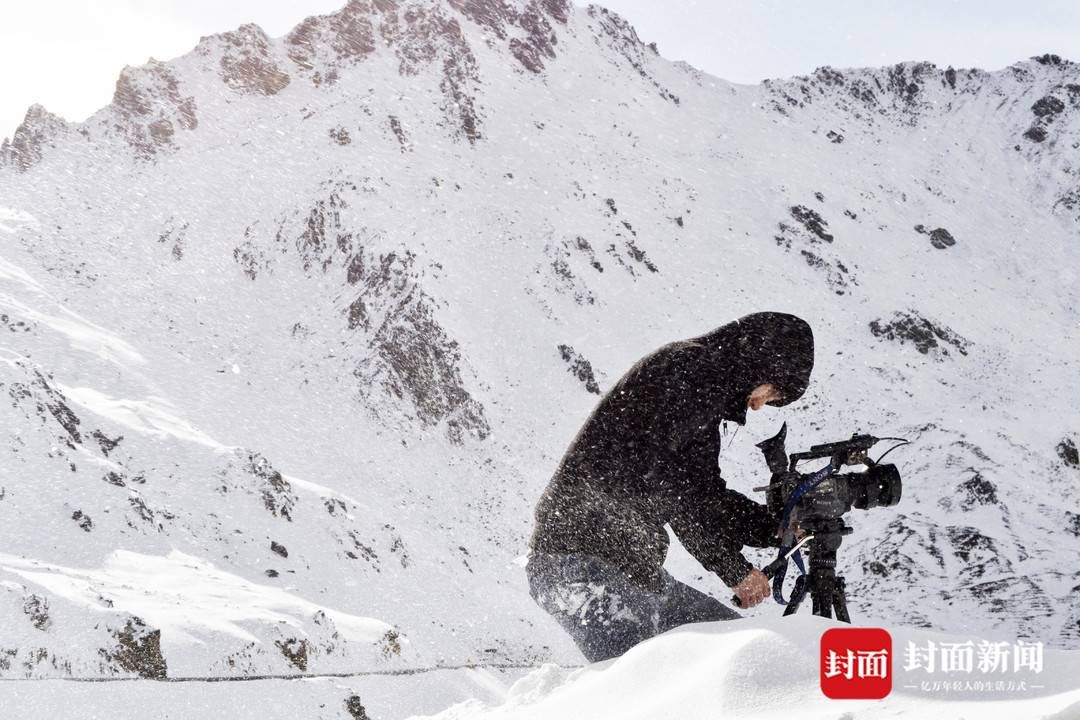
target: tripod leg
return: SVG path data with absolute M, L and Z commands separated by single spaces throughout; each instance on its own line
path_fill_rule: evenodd
M 783 614 L 785 616 L 794 614 L 798 609 L 806 594 L 808 585 L 806 581 L 807 575 L 800 575 L 796 580 L 791 597 Z
M 831 618 L 833 605 L 832 598 L 831 585 L 827 583 L 820 583 L 818 587 L 812 588 L 811 592 L 812 604 L 812 613 L 821 617 Z
M 843 577 L 836 577 L 835 586 L 832 599 L 835 610 L 836 618 L 841 621 L 850 624 L 850 619 L 846 603 L 845 581 Z

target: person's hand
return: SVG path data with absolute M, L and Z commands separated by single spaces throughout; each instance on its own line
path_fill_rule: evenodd
M 740 603 L 740 607 L 744 608 L 753 607 L 770 595 L 770 583 L 765 574 L 755 567 L 733 590 Z

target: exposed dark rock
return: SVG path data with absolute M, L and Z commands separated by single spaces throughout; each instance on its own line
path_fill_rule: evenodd
M 916 104 L 918 95 L 922 92 L 922 76 L 934 68 L 928 63 L 901 63 L 890 67 L 887 71 L 888 87 L 896 96 L 903 101 L 905 108 L 910 109 Z
M 469 563 L 467 559 L 470 555 L 466 547 L 462 546 L 459 546 L 458 549 L 463 555 L 462 562 L 465 567 L 470 574 L 474 572 Z
M 290 59 L 305 70 L 313 70 L 321 59 L 329 68 L 326 76 L 316 72 L 313 84 L 332 83 L 337 76 L 337 65 L 344 62 L 353 63 L 364 58 L 375 50 L 375 32 L 372 24 L 371 9 L 367 2 L 349 2 L 341 10 L 326 17 L 309 17 L 289 33 L 285 38 L 286 50 Z M 320 57 L 324 49 L 329 50 L 330 57 Z M 386 8 L 396 14 L 397 8 Z M 376 3 L 376 8 L 382 10 L 381 3 Z
M 1061 57 L 1055 54 L 1051 54 L 1047 53 L 1040 56 L 1033 56 L 1031 59 L 1040 64 L 1046 66 L 1060 66 L 1063 62 Z
M 524 11 L 517 17 L 518 25 L 528 33 L 523 38 L 517 37 L 512 37 L 509 42 L 510 51 L 514 56 L 524 67 L 532 72 L 537 73 L 543 70 L 544 66 L 543 58 L 554 59 L 555 55 L 554 48 L 557 43 L 557 38 L 544 14 L 536 5 L 531 3 L 525 7 Z
M 172 145 L 177 126 L 188 131 L 198 126 L 194 97 L 182 95 L 179 81 L 172 69 L 165 63 L 152 60 L 145 65 L 137 68 L 128 67 L 123 70 L 117 81 L 112 104 L 119 120 L 114 126 L 129 144 L 139 159 L 150 159 L 159 152 Z
M 270 546 L 271 551 L 276 554 L 284 558 L 288 558 L 288 552 L 284 545 L 280 544 L 275 541 L 271 541 Z
M 307 668 L 308 658 L 311 647 L 309 641 L 302 639 L 290 638 L 283 641 L 275 641 L 275 644 L 287 661 L 301 671 L 306 671 Z
M 349 131 L 345 128 L 340 126 L 329 129 L 329 135 L 332 140 L 339 145 L 344 146 L 351 144 L 351 137 Z
M 363 226 L 355 234 L 343 224 L 341 211 L 349 206 L 341 195 L 347 190 L 356 191 L 355 185 L 343 184 L 333 190 L 308 213 L 304 229 L 294 243 L 307 271 L 318 268 L 323 272 L 345 265 L 347 282 L 358 293 L 344 310 L 347 328 L 364 333 L 356 342 L 364 348 L 353 370 L 363 396 L 369 399 L 373 408 L 385 405 L 385 392 L 412 404 L 416 419 L 428 427 L 444 422 L 447 434 L 453 443 L 462 443 L 467 435 L 483 440 L 490 430 L 481 405 L 470 395 L 461 377 L 462 358 L 458 344 L 449 338 L 435 317 L 434 302 L 418 284 L 423 272 L 416 267 L 416 255 L 408 251 L 375 252 L 359 245 L 370 232 Z M 284 245 L 288 242 L 284 221 L 276 239 Z
M 1001 554 L 995 541 L 975 527 L 950 526 L 945 529 L 954 553 L 964 564 L 960 572 L 960 577 L 967 580 L 982 578 L 989 573 L 1007 572 L 1011 571 L 1011 563 Z
M 404 76 L 416 75 L 433 65 L 432 71 L 441 76 L 440 86 L 443 96 L 442 108 L 453 134 L 465 137 L 471 144 L 480 139 L 480 114 L 475 105 L 475 90 L 479 83 L 478 66 L 458 18 L 441 3 L 411 4 L 403 11 L 398 0 L 351 0 L 340 10 L 327 16 L 309 17 L 285 37 L 286 52 L 316 86 L 337 82 L 342 68 L 361 62 L 380 47 L 397 56 L 399 73 Z M 484 14 L 492 0 L 454 0 L 463 13 L 475 19 Z M 519 32 L 513 36 L 530 48 L 538 47 L 531 36 L 521 38 Z M 538 22 L 535 27 L 541 31 L 543 23 Z
M 820 192 L 815 192 L 814 195 L 815 199 L 816 199 L 820 202 L 824 202 L 824 194 Z
M 139 518 L 143 521 L 150 524 L 155 524 L 155 514 L 142 497 L 138 495 L 130 495 L 128 498 L 128 503 L 134 510 Z
M 108 483 L 118 487 L 126 487 L 123 475 L 114 471 L 109 471 L 103 476 L 103 480 Z
M 394 534 L 391 541 L 390 552 L 399 556 L 399 561 L 402 567 L 406 568 L 410 566 L 411 560 L 408 552 L 400 535 Z M 387 525 L 386 528 L 391 530 L 391 526 Z
M 556 280 L 555 289 L 559 292 L 570 295 L 578 305 L 595 304 L 596 298 L 586 285 L 578 279 L 571 267 L 570 262 L 571 255 L 568 243 L 565 241 L 559 245 L 549 245 L 544 248 L 550 260 L 550 268 Z M 602 267 L 589 246 L 587 250 L 592 268 L 602 271 Z M 625 266 L 625 263 L 615 250 L 615 246 L 611 245 L 608 252 Z M 578 242 L 577 249 L 583 249 L 582 245 Z
M 296 501 L 291 486 L 263 455 L 257 452 L 237 448 L 234 456 L 242 462 L 241 472 L 251 475 L 259 481 L 255 489 L 261 498 L 264 506 L 272 515 L 292 521 L 291 513 Z M 232 467 L 231 463 L 221 474 L 228 476 Z M 228 490 L 227 485 L 221 490 Z
M 463 443 L 466 433 L 483 440 L 490 430 L 482 407 L 465 388 L 460 372 L 462 357 L 457 342 L 450 339 L 436 320 L 431 302 L 417 286 L 413 268 L 414 256 L 388 253 L 372 263 L 359 284 L 363 289 L 350 311 L 350 324 L 357 315 L 354 311 L 357 301 L 364 310 L 359 317 L 369 322 L 375 307 L 382 319 L 379 325 L 368 324 L 374 332 L 369 345 L 377 350 L 381 367 L 368 360 L 361 362 L 354 371 L 356 378 L 367 381 L 377 378 L 392 395 L 410 400 L 421 423 L 430 426 L 445 421 L 448 436 L 452 442 Z
M 790 215 L 816 237 L 827 242 L 833 242 L 833 235 L 826 232 L 827 222 L 822 219 L 820 215 L 813 210 L 801 205 L 789 207 Z
M 921 354 L 929 354 L 932 350 L 945 356 L 949 356 L 949 345 L 963 355 L 967 355 L 967 349 L 971 343 L 947 328 L 937 326 L 914 311 L 896 312 L 891 321 L 874 320 L 869 325 L 871 332 L 876 336 L 904 343 L 911 342 Z
M 956 85 L 956 80 L 957 74 L 955 69 L 950 65 L 945 71 L 945 79 L 947 83 L 951 89 L 955 89 Z
M 272 41 L 260 27 L 254 24 L 245 24 L 232 32 L 228 32 L 203 40 L 196 51 L 208 56 L 214 52 L 213 39 L 219 39 L 224 46 L 220 61 L 220 76 L 228 87 L 240 93 L 270 96 L 276 94 L 290 84 L 290 76 L 278 67 L 270 50 Z
M 16 319 L 5 313 L 0 313 L 0 323 L 11 332 L 29 332 L 34 326 L 22 320 Z
M 889 573 L 888 567 L 880 561 L 875 560 L 864 562 L 863 568 L 866 573 L 876 575 L 882 577 L 888 577 Z
M 318 200 L 309 212 L 304 229 L 294 243 L 296 250 L 302 261 L 303 268 L 306 272 L 317 265 L 324 274 L 335 260 L 335 248 L 348 252 L 352 249 L 352 233 L 343 228 L 340 212 L 349 206 L 338 191 L 334 189 L 325 200 Z M 278 242 L 284 241 L 280 230 L 277 237 Z M 342 190 L 348 187 L 355 190 L 355 186 L 344 186 Z
M 1051 95 L 1048 95 L 1041 98 L 1032 105 L 1032 111 L 1036 117 L 1043 118 L 1047 121 L 1052 121 L 1057 114 L 1065 110 L 1065 103 L 1060 99 Z
M 124 670 L 135 674 L 142 678 L 162 680 L 168 676 L 166 662 L 161 652 L 160 639 L 160 630 L 151 630 L 139 617 L 131 617 L 123 629 L 112 631 L 117 644 L 112 650 L 99 649 L 99 653 L 107 662 L 114 663 Z
M 275 578 L 279 577 L 279 571 L 272 569 L 268 569 L 264 571 L 265 575 L 270 578 Z
M 1071 438 L 1064 438 L 1056 447 L 1057 454 L 1067 466 L 1076 467 L 1080 467 L 1080 452 L 1074 442 Z
M 627 248 L 627 254 L 635 261 L 644 264 L 647 269 L 653 273 L 657 273 L 658 270 L 654 263 L 647 257 L 646 253 L 637 246 L 632 240 L 628 240 L 625 244 Z
M 391 130 L 398 141 L 402 152 L 407 150 L 411 150 L 411 145 L 407 137 L 403 127 L 400 121 L 396 116 L 390 115 L 389 118 L 389 123 Z
M 846 81 L 843 73 L 830 66 L 822 66 L 815 69 L 813 73 L 813 77 L 824 85 L 828 86 L 839 87 L 844 86 Z
M 92 437 L 97 440 L 103 454 L 107 457 L 112 450 L 115 449 L 121 440 L 123 440 L 123 436 L 119 435 L 114 439 L 109 438 L 99 430 L 94 430 L 91 434 Z
M 571 4 L 568 0 L 540 0 L 540 4 L 549 15 L 562 24 L 566 24 L 568 20 Z
M 909 587 L 922 581 L 926 573 L 945 569 L 944 559 L 937 547 L 938 535 L 934 527 L 899 514 L 897 518 L 891 521 L 880 536 L 880 543 L 876 545 L 873 556 L 864 561 L 863 570 L 867 578 L 863 585 L 864 589 L 880 588 L 877 578 L 890 578 L 889 586 Z M 925 567 L 925 559 L 928 555 L 936 563 L 929 568 Z M 852 592 L 858 594 L 859 588 L 849 588 L 849 598 Z
M 49 611 L 49 604 L 46 598 L 32 593 L 24 602 L 23 607 L 23 611 L 28 617 L 32 625 L 37 629 L 41 631 L 47 631 L 52 623 Z
M 17 172 L 25 172 L 40 161 L 46 148 L 52 146 L 56 140 L 67 134 L 69 127 L 63 119 L 49 112 L 42 105 L 34 104 L 28 110 L 23 121 L 16 129 L 10 141 L 4 139 L 0 149 L 0 166 L 13 166 Z
M 997 488 L 994 484 L 979 473 L 975 473 L 972 477 L 962 482 L 958 487 L 961 497 L 960 504 L 963 509 L 969 510 L 978 505 L 991 505 L 998 504 Z
M 379 642 L 380 651 L 383 657 L 387 659 L 393 657 L 400 656 L 402 650 L 400 633 L 396 630 L 388 630 L 382 637 Z
M 680 103 L 679 98 L 662 85 L 647 71 L 654 55 L 639 38 L 631 24 L 619 15 L 599 5 L 591 4 L 585 8 L 590 18 L 598 21 L 600 30 L 612 49 L 621 55 L 641 78 L 651 84 L 662 98 L 676 105 Z
M 1080 513 L 1078 513 L 1066 510 L 1065 514 L 1067 522 L 1066 530 L 1076 537 L 1080 537 Z
M 1026 138 L 1034 142 L 1041 143 L 1046 139 L 1048 133 L 1045 128 L 1037 125 L 1033 125 L 1022 135 Z
M 345 708 L 349 715 L 355 720 L 371 720 L 362 704 L 361 699 L 358 695 L 350 695 L 345 701 Z
M 233 257 L 244 273 L 250 280 L 255 280 L 262 270 L 269 270 L 270 262 L 251 239 L 246 239 L 233 250 Z M 245 232 L 245 237 L 250 233 L 250 227 Z
M 76 510 L 72 515 L 72 519 L 80 528 L 86 532 L 90 532 L 93 527 L 93 523 L 89 515 L 80 510 Z
M 915 224 L 914 229 L 921 234 L 929 235 L 932 246 L 938 249 L 945 249 L 954 245 L 956 241 L 949 231 L 943 228 L 937 228 L 933 230 L 928 230 L 924 224 Z
M 790 251 L 797 248 L 800 255 L 809 266 L 824 273 L 828 284 L 837 295 L 845 295 L 852 285 L 858 285 L 857 280 L 844 262 L 838 257 L 836 250 L 824 250 L 821 242 L 832 243 L 834 236 L 824 231 L 828 224 L 814 211 L 802 205 L 789 208 L 790 215 L 799 222 L 796 226 L 783 221 L 778 224 L 780 233 L 773 237 L 778 246 Z
M 439 4 L 429 8 L 414 5 L 404 15 L 405 27 L 398 27 L 396 19 L 391 23 L 384 23 L 381 29 L 384 38 L 389 37 L 400 59 L 399 72 L 403 75 L 417 75 L 421 66 L 441 62 L 440 70 L 442 77 L 440 84 L 444 99 L 443 110 L 456 134 L 474 143 L 481 138 L 479 114 L 475 106 L 475 89 L 479 83 L 478 65 L 457 19 L 447 15 Z
M 345 554 L 352 559 L 357 559 L 361 556 L 378 570 L 379 568 L 379 561 L 378 556 L 374 549 L 360 539 L 355 530 L 349 530 L 348 535 L 352 542 L 354 550 L 361 554 L 359 556 L 350 550 Z
M 34 368 L 33 372 L 35 379 L 32 384 L 45 395 L 44 406 L 49 412 L 64 429 L 75 443 L 82 443 L 82 439 L 78 429 L 81 421 L 68 406 L 65 398 L 61 392 L 52 387 L 44 375 L 38 370 Z M 9 392 L 14 393 L 17 384 L 13 383 Z M 38 403 L 39 415 L 42 405 Z
M 1055 213 L 1062 210 L 1069 211 L 1073 211 L 1080 208 L 1080 186 L 1062 194 L 1054 203 L 1053 208 Z
M 570 346 L 565 344 L 562 344 L 557 347 L 563 360 L 568 363 L 569 371 L 583 383 L 588 392 L 599 395 L 600 389 L 596 381 L 591 363 L 582 357 Z
M 952 235 L 945 228 L 936 228 L 929 233 L 932 246 L 938 249 L 945 249 L 954 245 L 956 242 Z
M 171 241 L 173 245 L 172 250 L 173 260 L 184 260 L 184 247 L 187 241 L 187 237 L 188 223 L 186 222 L 178 228 L 173 226 L 164 230 L 158 237 L 158 242 L 163 245 Z
M 575 241 L 577 249 L 581 251 L 587 255 L 591 266 L 599 272 L 605 271 L 602 265 L 596 257 L 591 245 L 584 237 L 576 236 Z
M 844 135 L 833 130 L 827 131 L 826 137 L 834 144 L 840 144 L 845 140 Z
M 477 24 L 490 30 L 500 39 L 505 39 L 507 35 L 506 25 L 515 23 L 517 16 L 517 11 L 504 0 L 449 0 L 449 4 Z

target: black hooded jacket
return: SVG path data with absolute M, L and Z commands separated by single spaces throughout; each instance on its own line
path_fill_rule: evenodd
M 717 574 L 728 586 L 737 585 L 753 568 L 741 553 L 743 546 L 769 547 L 776 544 L 777 521 L 764 506 L 728 489 L 718 467 L 721 419 L 745 424 L 748 395 L 755 386 L 770 382 L 780 389 L 783 399 L 769 404 L 783 406 L 799 398 L 805 392 L 813 365 L 813 335 L 808 323 L 793 315 L 765 312 L 748 315 L 702 336 L 668 344 L 637 362 L 601 400 L 567 451 L 536 508 L 536 524 L 530 543 L 533 552 L 590 554 L 612 563 L 637 584 L 657 591 L 669 542 L 664 526 L 669 523 L 684 546 L 708 570 Z

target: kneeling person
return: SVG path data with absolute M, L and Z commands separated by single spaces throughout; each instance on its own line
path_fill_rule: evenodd
M 718 465 L 721 420 L 745 424 L 747 409 L 786 405 L 804 394 L 813 365 L 813 333 L 804 320 L 782 313 L 755 313 L 692 340 L 670 343 L 640 360 L 606 394 L 576 436 L 538 504 L 527 569 L 532 597 L 570 634 L 588 660 L 597 661 L 620 655 L 638 642 L 683 624 L 736 618 L 740 615 L 714 598 L 675 580 L 663 567 L 669 544 L 666 523 L 697 561 L 734 590 L 744 608 L 753 606 L 769 595 L 769 580 L 743 557 L 741 548 L 777 546 L 777 520 L 765 506 L 727 488 Z

